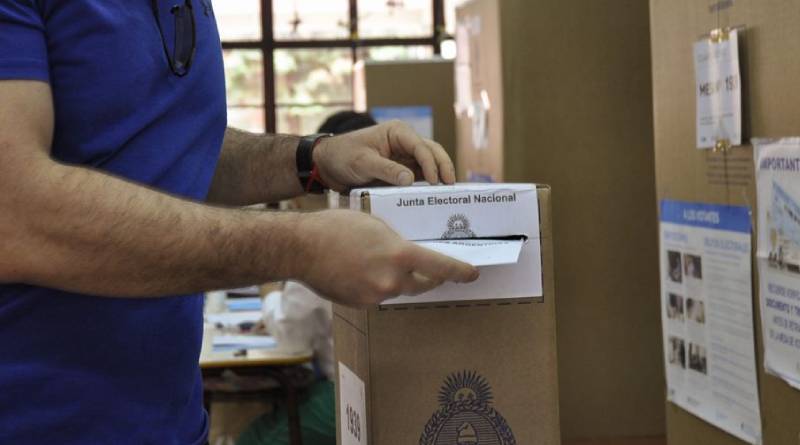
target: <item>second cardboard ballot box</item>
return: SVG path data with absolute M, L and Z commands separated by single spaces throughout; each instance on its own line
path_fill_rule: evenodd
M 337 305 L 334 310 L 334 333 L 337 362 L 337 438 L 340 445 L 370 444 L 375 445 L 554 445 L 560 442 L 549 188 L 530 184 L 461 184 L 453 186 L 439 186 L 361 189 L 351 192 L 349 208 L 368 212 L 386 222 L 404 238 L 478 266 L 482 275 L 474 284 L 447 284 L 423 295 L 391 299 L 375 309 L 359 310 Z

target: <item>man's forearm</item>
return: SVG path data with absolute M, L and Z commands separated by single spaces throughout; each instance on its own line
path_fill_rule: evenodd
M 209 202 L 228 205 L 246 205 L 260 203 L 273 202 L 294 197 L 304 193 L 297 178 L 295 155 L 299 139 L 293 136 L 281 135 L 260 135 L 229 128 L 226 132 L 222 150 L 208 197 Z
M 0 256 L 1 281 L 16 281 L 97 295 L 136 297 L 170 295 L 284 279 L 295 275 L 293 256 L 302 255 L 301 231 L 298 214 L 279 214 L 219 208 L 183 200 L 89 169 L 61 165 L 49 160 L 31 161 L 27 174 L 16 176 L 12 194 L 0 199 Z

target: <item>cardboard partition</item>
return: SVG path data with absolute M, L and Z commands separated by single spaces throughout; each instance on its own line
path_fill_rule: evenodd
M 427 60 L 380 62 L 368 62 L 362 67 L 366 93 L 366 109 L 378 117 L 382 114 L 402 118 L 403 114 L 410 114 L 413 120 L 416 110 L 424 111 L 426 107 L 430 113 L 433 139 L 440 143 L 455 162 L 456 157 L 455 144 L 455 117 L 453 112 L 454 94 L 453 71 L 453 61 L 436 58 Z
M 634 0 L 575 0 L 541 1 L 474 0 L 458 11 L 459 38 L 459 59 L 456 64 L 457 92 L 462 91 L 474 110 L 464 109 L 458 120 L 459 176 L 464 178 L 546 183 L 552 185 L 556 282 L 559 293 L 558 318 L 559 370 L 562 434 L 565 440 L 609 437 L 654 436 L 664 433 L 664 384 L 658 299 L 657 225 L 652 140 L 652 94 L 649 43 L 648 3 Z M 481 133 L 483 90 L 489 106 L 486 122 L 488 144 L 478 149 L 472 136 Z M 468 66 L 458 78 L 461 64 Z M 464 88 L 458 81 L 469 80 Z
M 491 287 L 486 288 L 485 298 L 462 300 L 461 296 L 470 292 L 471 284 L 449 290 L 449 301 L 436 297 L 442 290 L 418 297 L 423 303 L 398 302 L 367 310 L 358 310 L 336 305 L 334 311 L 334 340 L 339 366 L 337 384 L 337 443 L 375 445 L 465 443 L 555 445 L 560 443 L 555 318 L 549 188 L 540 187 L 533 190 L 536 206 L 527 219 L 519 217 L 519 225 L 538 225 L 538 233 L 528 240 L 540 246 L 541 267 L 536 271 L 524 262 L 513 265 L 541 278 L 541 294 L 495 300 Z M 373 211 L 372 199 L 364 194 L 362 210 Z M 407 234 L 415 229 L 405 225 Z
M 714 28 L 744 25 L 740 38 L 744 141 L 754 137 L 800 136 L 800 90 L 794 85 L 800 74 L 800 59 L 794 56 L 800 49 L 800 28 L 796 25 L 800 12 L 800 3 L 793 0 L 740 0 L 730 1 L 650 0 L 657 189 L 659 198 L 720 204 L 750 206 L 755 211 L 756 201 L 752 147 L 747 144 L 724 153 L 696 149 L 694 73 L 691 45 Z M 754 280 L 754 308 L 756 312 L 756 339 L 763 436 L 763 445 L 797 445 L 800 438 L 799 408 L 800 393 L 778 379 L 764 373 L 763 348 L 756 280 Z M 736 445 L 744 443 L 669 403 L 667 409 L 667 430 L 669 445 Z
M 500 0 L 472 0 L 456 9 L 457 30 L 455 36 L 458 49 L 455 65 L 455 100 L 457 151 L 457 170 L 460 181 L 503 182 L 504 129 L 503 124 L 505 99 L 503 85 L 503 54 L 501 46 Z

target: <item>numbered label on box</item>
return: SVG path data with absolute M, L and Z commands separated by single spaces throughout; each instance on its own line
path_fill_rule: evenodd
M 352 370 L 339 361 L 340 408 L 341 416 L 341 445 L 367 445 L 365 384 Z

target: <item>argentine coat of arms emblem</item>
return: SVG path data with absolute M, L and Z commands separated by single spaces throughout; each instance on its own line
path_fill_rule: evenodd
M 492 406 L 493 397 L 488 381 L 474 371 L 459 371 L 448 376 L 439 392 L 438 399 L 440 406 L 427 423 L 420 438 L 419 445 L 517 445 L 512 430 L 503 417 Z
M 442 239 L 476 238 L 476 234 L 470 229 L 470 220 L 463 214 L 453 214 L 448 220 L 447 225 L 448 227 L 442 236 Z

